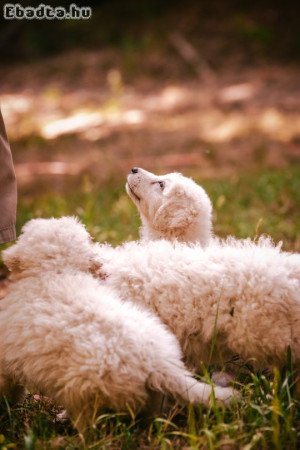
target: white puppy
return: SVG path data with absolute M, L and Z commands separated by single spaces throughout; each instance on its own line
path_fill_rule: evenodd
M 233 263 L 236 267 L 243 267 L 249 254 L 251 263 L 248 273 L 253 269 L 254 273 L 258 272 L 262 281 L 256 290 L 262 292 L 261 297 L 264 298 L 267 280 L 263 280 L 263 276 L 261 272 L 261 262 L 258 260 L 261 254 L 261 261 L 268 260 L 268 256 L 264 251 L 274 252 L 275 261 L 285 264 L 286 257 L 277 256 L 276 250 L 269 245 L 269 251 L 263 246 L 259 251 L 259 246 L 234 239 L 221 240 L 211 236 L 211 203 L 202 188 L 189 179 L 178 174 L 170 174 L 160 177 L 138 168 L 133 168 L 128 176 L 126 190 L 139 210 L 143 225 L 140 236 L 145 236 L 149 239 L 160 237 L 170 240 L 176 238 L 189 244 L 198 242 L 212 246 L 211 255 L 217 255 L 219 250 L 215 247 L 220 246 L 220 257 L 213 257 L 218 262 L 223 260 L 222 254 L 233 252 L 232 247 L 236 247 L 235 256 Z M 179 216 L 184 229 L 169 229 L 168 220 Z M 228 383 L 229 377 L 223 374 L 214 373 L 213 378 L 216 382 L 224 385 Z M 253 354 L 250 345 L 247 351 L 243 350 L 242 355 L 259 359 L 257 349 Z M 238 288 L 236 292 L 232 291 L 232 297 L 240 296 L 240 301 L 245 297 L 240 295 Z M 193 207 L 197 210 L 194 205 L 198 205 L 198 213 L 193 215 L 190 211 Z M 236 274 L 236 284 L 240 285 L 241 274 Z M 160 225 L 160 233 L 155 233 L 157 221 Z M 276 276 L 276 268 L 272 264 L 273 276 Z M 179 202 L 176 193 L 178 189 L 181 193 Z M 246 297 L 246 303 L 244 310 L 248 308 L 249 301 Z M 264 309 L 258 309 L 258 314 L 264 314 Z M 255 293 L 252 307 L 256 308 Z M 210 323 L 215 315 L 214 313 L 211 318 L 206 318 Z M 246 267 L 243 275 L 248 278 Z M 156 183 L 162 183 L 160 191 Z M 233 344 L 232 349 L 237 348 L 239 344 Z M 234 282 L 233 275 L 235 270 L 232 270 L 232 285 Z M 231 334 L 234 335 L 237 330 L 232 330 Z M 232 328 L 237 325 L 232 321 Z M 253 323 L 253 328 L 260 326 Z M 299 260 L 299 255 L 293 257 Z M 281 302 L 275 309 L 281 307 Z M 264 339 L 270 339 L 267 334 Z M 295 277 L 299 281 L 299 274 Z M 261 351 L 261 358 L 265 353 Z M 263 322 L 262 318 L 257 323 Z M 190 337 L 185 343 L 190 342 Z M 245 250 L 245 244 L 249 249 Z M 290 254 L 289 260 L 293 259 Z M 272 292 L 270 299 L 272 303 Z M 255 256 L 253 260 L 252 252 Z M 253 267 L 257 263 L 257 268 Z M 223 247 L 228 246 L 227 250 Z M 229 266 L 226 270 L 230 271 Z
M 83 429 L 92 422 L 99 407 L 106 405 L 115 409 L 126 408 L 126 404 L 136 408 L 145 403 L 148 389 L 168 392 L 186 401 L 209 403 L 212 386 L 197 382 L 184 367 L 178 342 L 155 315 L 129 302 L 122 302 L 110 288 L 103 286 L 89 273 L 94 257 L 94 248 L 84 227 L 73 218 L 33 220 L 24 226 L 22 234 L 15 245 L 3 252 L 4 263 L 12 270 L 15 280 L 9 293 L 0 305 L 0 394 L 10 394 L 18 382 L 49 396 L 65 407 L 79 429 Z M 233 390 L 216 388 L 215 397 L 226 402 L 230 400 Z
M 199 242 L 202 246 L 206 246 L 211 240 L 212 228 L 212 205 L 210 200 L 204 189 L 197 184 L 191 179 L 185 177 L 178 173 L 172 173 L 162 176 L 158 176 L 140 168 L 133 168 L 127 178 L 126 191 L 137 207 L 139 211 L 142 223 L 141 233 L 141 237 L 147 240 L 151 240 L 163 238 L 185 242 Z
M 160 318 L 177 336 L 189 365 L 195 369 L 201 368 L 201 363 L 223 362 L 237 352 L 245 359 L 251 359 L 259 365 L 277 364 L 281 365 L 285 363 L 288 346 L 292 351 L 294 360 L 298 365 L 300 361 L 300 255 L 283 252 L 266 239 L 262 239 L 256 244 L 250 241 L 227 241 L 210 245 L 204 249 L 200 246 L 189 246 L 164 240 L 132 242 L 114 249 L 104 245 L 97 247 L 98 274 L 106 285 L 115 289 L 124 298 L 129 298 L 157 313 Z

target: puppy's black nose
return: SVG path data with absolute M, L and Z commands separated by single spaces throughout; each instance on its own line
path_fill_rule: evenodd
M 134 174 L 138 173 L 138 169 L 139 168 L 135 167 L 131 169 L 131 172 Z

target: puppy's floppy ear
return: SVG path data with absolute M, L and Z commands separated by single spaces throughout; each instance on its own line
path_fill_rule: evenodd
M 11 247 L 7 249 L 2 252 L 2 258 L 4 263 L 8 268 L 11 271 L 18 271 L 22 268 L 21 265 L 21 260 L 16 249 L 16 244 Z
M 163 231 L 167 229 L 178 229 L 185 228 L 191 224 L 194 220 L 197 215 L 197 210 L 193 207 L 192 200 L 185 194 L 184 190 L 180 188 L 176 188 L 169 193 L 168 196 L 162 206 L 156 211 L 153 221 L 153 227 L 159 231 Z

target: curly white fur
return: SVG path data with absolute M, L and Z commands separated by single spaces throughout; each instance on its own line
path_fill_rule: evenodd
M 283 252 L 268 239 L 263 238 L 256 244 L 248 240 L 241 241 L 231 240 L 213 243 L 205 248 L 161 240 L 146 242 L 131 242 L 115 249 L 105 245 L 95 246 L 95 258 L 98 262 L 100 275 L 105 279 L 104 284 L 114 288 L 122 296 L 144 305 L 156 313 L 161 319 L 177 336 L 190 366 L 197 369 L 202 363 L 216 362 L 238 353 L 245 359 L 251 359 L 259 365 L 270 364 L 282 365 L 286 360 L 287 348 L 291 347 L 295 363 L 299 365 L 300 359 L 300 255 Z M 214 342 L 214 357 L 211 361 L 210 354 Z
M 141 168 L 134 168 L 127 178 L 126 191 L 137 207 L 139 211 L 142 223 L 142 226 L 140 231 L 142 239 L 151 240 L 162 238 L 172 240 L 176 240 L 184 242 L 199 242 L 202 246 L 206 246 L 210 242 L 212 234 L 212 204 L 205 190 L 191 179 L 183 176 L 178 173 L 172 173 L 162 176 L 158 176 Z
M 73 218 L 56 219 L 36 219 L 26 224 L 17 243 L 3 253 L 4 261 L 13 272 L 15 280 L 6 298 L 0 302 L 0 394 L 8 394 L 14 391 L 17 383 L 22 383 L 51 397 L 65 407 L 80 429 L 84 429 L 92 420 L 99 407 L 106 405 L 116 409 L 125 408 L 127 404 L 134 408 L 144 404 L 147 397 L 147 389 L 166 391 L 187 401 L 209 403 L 212 386 L 197 382 L 186 369 L 181 360 L 181 352 L 176 337 L 150 312 L 128 301 L 124 303 L 108 286 L 102 286 L 89 272 L 93 264 L 94 248 L 86 229 Z M 216 398 L 228 402 L 232 396 L 233 390 L 216 387 L 215 392 Z

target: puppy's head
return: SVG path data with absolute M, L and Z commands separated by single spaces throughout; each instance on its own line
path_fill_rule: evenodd
M 19 273 L 26 271 L 34 271 L 43 269 L 47 270 L 52 269 L 62 269 L 66 267 L 72 267 L 81 270 L 88 270 L 93 252 L 93 248 L 90 236 L 83 225 L 75 217 L 64 217 L 59 219 L 34 219 L 30 221 L 23 226 L 21 234 L 15 244 L 3 252 L 3 261 L 11 271 Z
M 186 242 L 199 242 L 206 246 L 211 236 L 211 222 L 212 206 L 208 196 L 202 187 L 198 185 L 191 179 L 185 177 L 178 173 L 172 173 L 162 176 L 158 176 L 140 168 L 133 168 L 127 179 L 126 191 L 137 207 L 139 211 L 143 225 L 142 234 L 146 237 L 152 239 L 158 238 L 173 239 L 177 239 Z

